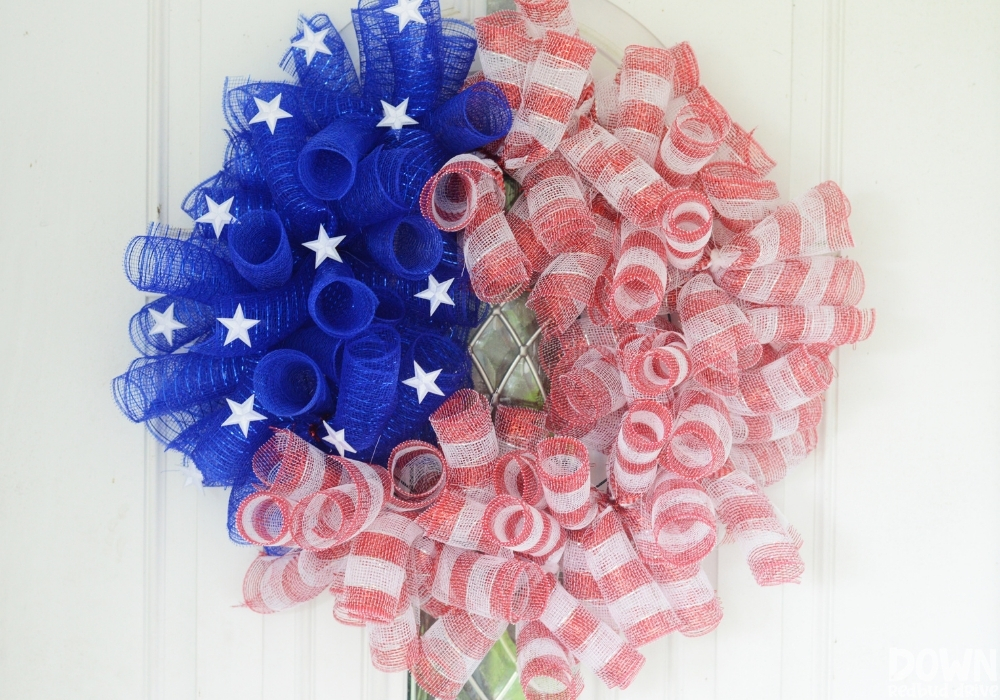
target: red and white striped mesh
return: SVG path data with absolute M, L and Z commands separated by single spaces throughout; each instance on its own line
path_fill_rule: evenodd
M 282 496 L 293 504 L 313 493 L 343 483 L 343 472 L 339 464 L 325 453 L 288 430 L 278 430 L 252 457 L 252 467 L 256 476 L 270 493 Z
M 662 469 L 657 476 L 653 489 L 648 498 L 652 538 L 666 561 L 673 566 L 682 567 L 698 563 L 714 549 L 716 542 L 716 515 L 711 500 L 702 486 L 696 481 L 684 478 Z
M 817 446 L 817 432 L 815 428 L 805 428 L 771 442 L 751 443 L 733 446 L 730 456 L 730 463 L 736 468 L 750 475 L 758 485 L 763 487 L 776 483 L 784 478 L 788 469 L 804 460 Z
M 817 396 L 797 408 L 764 415 L 753 416 L 731 413 L 734 445 L 738 444 L 768 442 L 788 436 L 798 431 L 816 428 L 821 421 L 823 410 L 823 400 L 821 396 Z
M 816 256 L 775 262 L 747 270 L 728 269 L 714 274 L 716 281 L 721 288 L 740 299 L 762 305 L 825 306 L 856 306 L 864 291 L 864 279 L 860 264 L 851 260 L 826 256 Z
M 503 151 L 504 163 L 509 170 L 517 170 L 552 153 L 562 140 L 588 77 L 590 64 L 596 51 L 593 46 L 581 38 L 548 30 L 542 39 L 539 51 L 528 70 L 521 104 L 514 116 L 512 126 L 505 140 Z
M 543 624 L 537 621 L 517 623 L 516 628 L 517 667 L 521 686 L 526 700 L 575 700 L 583 691 L 583 682 L 578 669 L 569 653 Z
M 527 307 L 535 312 L 540 324 L 548 324 L 559 333 L 569 327 L 579 316 L 591 300 L 597 280 L 606 266 L 606 260 L 593 254 L 568 252 L 559 254 L 540 275 L 526 303 Z
M 698 103 L 688 103 L 678 111 L 660 145 L 659 156 L 660 172 L 669 183 L 678 186 L 689 184 L 694 180 L 694 176 L 715 154 L 731 128 L 731 119 L 719 103 L 713 99 Z
M 432 593 L 437 564 L 442 548 L 441 544 L 421 534 L 415 539 L 410 551 L 407 566 L 407 585 L 413 599 L 418 602 L 420 607 L 435 617 L 441 617 L 450 607 L 434 599 Z
M 441 553 L 433 586 L 433 594 L 439 601 L 475 614 L 513 622 L 536 619 L 541 615 L 555 579 L 548 575 L 535 563 L 518 558 L 498 557 L 446 546 Z
M 617 324 L 649 321 L 658 313 L 663 302 L 668 276 L 668 265 L 666 244 L 662 234 L 653 231 L 637 228 L 623 221 L 620 249 L 610 290 L 610 309 L 612 321 Z
M 614 135 L 637 155 L 650 165 L 654 165 L 664 130 L 664 118 L 667 105 L 671 97 L 674 72 L 674 56 L 669 50 L 634 45 L 626 47 L 619 74 L 618 115 Z
M 610 491 L 619 505 L 627 506 L 640 501 L 650 489 L 656 476 L 657 460 L 671 433 L 672 419 L 670 411 L 663 405 L 651 400 L 639 400 L 630 405 L 622 421 L 616 444 L 610 455 L 608 474 Z
M 721 603 L 709 579 L 698 563 L 685 566 L 676 566 L 668 561 L 648 530 L 633 531 L 633 540 L 640 557 L 666 596 L 679 621 L 681 634 L 690 637 L 705 635 L 715 629 L 721 621 L 723 613 Z
M 569 7 L 569 0 L 515 0 L 518 8 L 525 19 L 532 36 L 543 36 L 546 30 L 550 30 L 570 35 L 576 34 L 577 28 Z
M 735 162 L 750 168 L 761 177 L 765 176 L 775 167 L 776 163 L 764 150 L 751 134 L 734 121 L 726 138 L 712 159 L 719 162 Z
M 732 231 L 737 233 L 747 231 L 773 213 L 778 207 L 779 193 L 775 182 L 763 178 L 751 167 L 738 162 L 722 161 L 708 163 L 699 171 L 698 179 L 702 189 L 725 226 Z
M 538 53 L 540 42 L 530 38 L 523 16 L 517 11 L 501 10 L 474 20 L 483 75 L 498 86 L 504 93 L 512 109 L 517 111 L 522 101 L 522 92 L 529 67 Z
M 720 519 L 726 526 L 728 538 L 735 540 L 744 554 L 753 575 L 759 585 L 766 586 L 798 582 L 805 567 L 799 553 L 801 538 L 776 511 L 767 498 L 750 476 L 739 470 L 725 470 L 722 474 L 706 479 L 705 488 L 713 500 Z
M 726 404 L 714 393 L 694 388 L 687 388 L 679 395 L 675 408 L 676 414 L 673 432 L 667 445 L 661 453 L 660 462 L 664 468 L 678 475 L 689 478 L 701 478 L 721 469 L 728 458 L 732 444 L 732 429 Z
M 345 458 L 332 456 L 328 459 L 336 461 L 350 479 L 350 483 L 321 491 L 305 498 L 295 505 L 290 518 L 290 535 L 296 545 L 306 550 L 322 550 L 346 542 L 371 525 L 382 509 L 388 497 L 390 479 L 385 469 Z
M 580 131 L 562 142 L 559 149 L 576 171 L 600 193 L 621 214 L 639 228 L 657 226 L 662 218 L 662 202 L 671 189 L 653 168 L 597 123 L 581 120 Z
M 594 82 L 594 102 L 591 112 L 591 118 L 607 130 L 613 133 L 617 127 L 619 105 L 619 95 L 620 89 L 619 84 L 620 72 L 613 75 L 608 75 Z
M 681 383 L 688 377 L 692 362 L 683 337 L 679 334 L 668 331 L 654 334 L 633 334 L 625 336 L 618 345 L 617 360 L 621 371 L 634 391 L 641 395 L 652 397 L 662 396 Z
M 587 526 L 597 514 L 597 501 L 590 484 L 590 467 L 587 449 L 583 443 L 572 438 L 554 437 L 539 442 L 537 453 L 538 462 L 537 473 L 543 489 L 548 509 L 564 528 L 571 529 L 581 529 Z
M 834 369 L 828 358 L 822 354 L 810 352 L 809 346 L 797 346 L 768 364 L 741 374 L 737 396 L 725 397 L 726 404 L 731 412 L 743 415 L 761 415 L 794 409 L 823 393 L 832 382 Z
M 456 697 L 496 641 L 500 639 L 507 627 L 506 621 L 471 614 L 457 608 L 450 610 L 436 621 L 420 638 L 419 650 L 409 669 L 420 687 L 434 697 L 450 700 Z
M 419 609 L 412 604 L 406 606 L 393 620 L 386 622 L 366 622 L 366 628 L 372 663 L 375 668 L 386 673 L 406 671 L 409 667 L 410 661 L 419 651 L 419 638 L 418 631 Z
M 506 214 L 506 218 L 516 241 L 527 259 L 532 283 L 536 281 L 541 272 L 548 267 L 554 258 L 539 241 L 531 221 L 527 200 L 519 196 Z
M 674 98 L 686 95 L 700 85 L 700 73 L 696 58 L 690 45 L 685 41 L 673 46 L 667 50 L 672 55 L 674 66 L 674 74 L 672 84 L 672 94 Z
M 288 543 L 292 540 L 289 525 L 292 512 L 292 504 L 285 498 L 265 491 L 253 493 L 244 498 L 236 511 L 235 522 L 239 533 L 250 544 L 265 546 L 280 546 Z
M 501 494 L 491 501 L 487 507 L 485 517 L 488 531 L 493 535 L 500 546 L 545 562 L 552 561 L 557 563 L 566 541 L 565 533 L 553 515 L 535 508 L 524 500 Z
M 264 614 L 281 611 L 314 598 L 326 589 L 325 585 L 311 585 L 303 580 L 300 574 L 298 562 L 302 552 L 295 550 L 278 557 L 262 555 L 253 561 L 246 573 L 243 584 L 243 595 L 245 604 L 253 611 Z
M 875 311 L 871 309 L 860 309 L 852 307 L 817 306 L 813 307 L 786 306 L 782 307 L 758 307 L 747 309 L 745 313 L 754 334 L 761 344 L 776 342 L 789 343 L 820 343 L 833 346 L 851 344 L 865 340 L 871 335 L 875 324 Z
M 666 597 L 640 559 L 614 510 L 606 508 L 585 531 L 582 542 L 589 568 L 594 577 L 612 616 L 628 641 L 637 648 L 678 629 L 679 622 Z
M 596 226 L 590 208 L 584 196 L 582 186 L 572 168 L 559 153 L 555 152 L 516 173 L 516 177 L 522 186 L 521 198 L 525 198 L 532 227 L 540 244 L 552 255 L 583 250 L 594 233 Z
M 691 189 L 679 189 L 670 193 L 665 201 L 662 228 L 664 234 L 668 262 L 676 269 L 687 270 L 696 266 L 704 256 L 704 250 L 712 236 L 713 226 L 712 206 L 704 194 Z
M 547 416 L 545 412 L 523 407 L 498 404 L 495 411 L 495 427 L 501 454 L 513 451 L 527 450 L 534 451 L 538 442 L 549 434 L 545 427 Z
M 404 606 L 408 607 L 408 598 L 404 584 L 406 576 L 409 550 L 413 542 L 421 533 L 421 528 L 404 515 L 386 511 L 377 517 L 368 528 L 352 540 L 351 554 L 348 559 L 343 588 L 339 598 L 339 607 L 354 619 L 370 622 L 388 622 L 394 619 Z
M 685 339 L 697 373 L 705 366 L 723 368 L 729 367 L 745 369 L 755 366 L 761 356 L 761 344 L 757 339 L 744 313 L 734 302 L 731 296 L 716 285 L 708 274 L 702 273 L 689 280 L 680 291 L 677 300 Z M 728 359 L 736 360 L 732 363 L 727 363 Z
M 418 516 L 416 523 L 425 530 L 427 537 L 444 544 L 463 549 L 471 549 L 492 554 L 498 554 L 500 549 L 485 527 L 484 519 L 486 504 L 473 497 L 465 490 L 448 487 L 431 507 Z
M 579 428 L 586 432 L 595 426 L 601 418 L 614 412 L 625 405 L 626 401 L 621 382 L 621 378 L 611 350 L 602 347 L 589 349 L 577 359 L 572 370 L 552 380 L 549 417 L 550 425 L 554 430 L 569 428 Z
M 813 188 L 797 199 L 780 207 L 749 230 L 736 236 L 718 252 L 718 257 L 722 265 L 736 269 L 747 269 L 782 260 L 830 253 L 854 247 L 848 223 L 850 204 L 843 192 L 834 182 L 828 181 Z
M 504 214 L 505 197 L 501 170 L 494 162 L 471 154 L 464 154 L 452 158 L 425 185 L 420 195 L 421 213 L 443 230 L 454 231 L 464 229 L 461 239 L 465 260 L 474 290 L 480 298 L 490 303 L 501 303 L 517 297 L 526 287 L 530 278 L 528 261 L 518 244 Z
M 393 510 L 402 511 L 422 510 L 432 504 L 444 489 L 446 482 L 446 465 L 443 454 L 431 444 L 417 440 L 411 440 L 399 444 L 390 454 L 387 465 L 391 486 L 387 507 Z
M 534 450 L 540 440 L 534 442 L 531 450 L 520 450 L 503 454 L 494 465 L 494 489 L 498 496 L 506 495 L 518 499 L 523 499 L 528 504 L 535 508 L 541 509 L 546 505 L 544 493 L 536 473 L 537 469 L 537 460 Z
M 561 644 L 590 669 L 610 688 L 627 688 L 636 677 L 645 659 L 634 647 L 626 642 L 610 627 L 602 622 L 579 601 L 557 583 L 550 596 L 545 610 L 539 619 Z
M 301 550 L 298 563 L 299 574 L 303 582 L 310 586 L 328 588 L 335 594 L 339 594 L 343 587 L 343 581 L 351 546 L 349 541 L 328 549 L 315 551 Z
M 461 389 L 448 398 L 430 417 L 430 423 L 436 435 L 448 466 L 447 478 L 449 486 L 470 487 L 483 486 L 491 482 L 490 466 L 499 455 L 499 446 L 488 399 L 472 389 Z

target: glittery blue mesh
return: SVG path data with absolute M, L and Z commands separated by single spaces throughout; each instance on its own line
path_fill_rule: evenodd
M 454 96 L 461 90 L 468 75 L 475 56 L 477 45 L 475 30 L 472 26 L 455 19 L 443 19 L 441 25 L 442 39 L 439 51 L 439 62 L 442 68 L 441 91 L 435 104 L 440 104 Z
M 338 118 L 309 140 L 299 155 L 297 165 L 299 177 L 305 188 L 315 197 L 325 200 L 337 200 L 344 196 L 354 183 L 358 163 L 364 155 L 368 153 L 382 135 L 376 130 L 374 117 L 351 115 Z
M 483 81 L 475 84 L 456 95 L 428 115 L 427 127 L 447 154 L 452 155 L 476 150 L 505 136 L 511 127 L 512 113 L 504 93 L 492 83 Z
M 387 271 L 407 280 L 423 280 L 440 264 L 443 248 L 441 231 L 421 216 L 411 216 L 403 218 L 390 220 L 373 225 L 364 230 L 368 250 L 373 259 Z
M 335 94 L 345 93 L 359 96 L 361 91 L 360 83 L 346 46 L 328 16 L 324 14 L 317 14 L 309 18 L 300 15 L 298 32 L 291 38 L 293 43 L 304 38 L 303 26 L 307 26 L 315 33 L 326 31 L 323 42 L 329 54 L 317 51 L 308 63 L 305 50 L 291 46 L 281 61 L 282 68 L 296 77 L 302 86 Z
M 190 454 L 190 458 L 202 473 L 205 486 L 222 486 L 232 484 L 236 478 L 251 462 L 253 454 L 272 434 L 272 426 L 278 424 L 272 420 L 262 420 L 251 422 L 245 437 L 239 425 L 222 425 L 230 415 L 230 410 L 225 408 L 206 418 L 204 422 L 206 427 Z M 250 391 L 237 392 L 234 401 L 241 402 L 250 396 Z M 259 404 L 255 403 L 254 410 L 264 413 Z
M 395 407 L 397 391 L 396 385 L 400 366 L 400 336 L 392 327 L 377 324 L 364 333 L 348 341 L 344 347 L 337 411 L 329 423 L 334 430 L 345 430 L 345 437 L 356 453 L 352 457 L 364 460 L 371 460 L 372 452 L 385 424 Z
M 318 327 L 331 336 L 342 338 L 350 338 L 365 330 L 371 323 L 378 304 L 377 298 L 365 284 L 353 278 L 349 267 L 343 264 L 327 266 L 325 262 L 312 286 L 308 296 L 308 312 Z
M 325 376 L 319 365 L 303 352 L 290 349 L 277 349 L 266 354 L 259 362 L 254 373 L 254 394 L 265 410 L 278 416 L 294 417 L 307 413 L 324 414 L 330 409 L 331 401 Z
M 249 185 L 243 183 L 226 171 L 222 171 L 201 183 L 186 196 L 181 207 L 195 222 L 194 227 L 195 236 L 199 238 L 216 239 L 212 225 L 208 223 L 198 223 L 196 220 L 209 212 L 206 196 L 218 204 L 223 204 L 232 197 L 232 202 L 229 206 L 229 212 L 237 221 L 245 212 L 273 208 L 273 201 L 265 183 L 261 182 Z M 220 235 L 221 240 L 226 238 L 230 225 L 226 225 Z
M 112 386 L 115 399 L 122 412 L 135 422 L 144 421 L 154 416 L 185 409 L 204 402 L 229 395 L 256 366 L 257 358 L 216 358 L 194 353 L 186 353 L 153 358 L 139 358 L 133 361 L 127 371 L 113 380 Z
M 173 352 L 193 341 L 199 340 L 212 330 L 215 320 L 210 307 L 190 299 L 168 295 L 157 299 L 147 304 L 133 316 L 130 322 L 130 336 L 133 344 L 139 352 L 147 356 L 159 355 Z M 173 306 L 173 319 L 179 323 L 184 324 L 185 328 L 174 330 L 172 334 L 172 342 L 168 342 L 167 336 L 161 333 L 151 334 L 150 332 L 156 325 L 150 310 L 164 314 L 170 306 Z
M 280 219 L 274 211 L 266 210 L 248 211 L 228 228 L 228 247 L 231 260 L 239 273 L 257 289 L 262 290 L 272 289 L 284 285 L 291 277 L 293 266 L 293 259 L 288 239 Z
M 220 294 L 229 294 L 249 289 L 250 285 L 241 278 L 233 266 L 208 249 L 195 242 L 166 237 L 146 235 L 134 238 L 126 249 L 124 266 L 128 279 L 139 291 L 176 295 L 208 303 Z
M 309 356 L 320 368 L 330 381 L 337 383 L 339 375 L 339 368 L 337 364 L 338 350 L 342 347 L 343 339 L 330 336 L 315 325 L 308 325 L 295 332 L 281 344 L 281 347 L 299 351 Z
M 202 433 L 199 429 L 191 430 L 207 417 L 222 409 L 227 405 L 223 399 L 219 399 L 155 416 L 146 421 L 147 427 L 156 439 L 170 449 L 174 449 L 187 454 L 197 441 L 197 437 Z
M 375 312 L 373 323 L 379 323 L 392 326 L 398 325 L 405 317 L 405 304 L 402 298 L 396 291 L 385 287 L 379 287 L 371 289 L 378 299 L 378 305 Z

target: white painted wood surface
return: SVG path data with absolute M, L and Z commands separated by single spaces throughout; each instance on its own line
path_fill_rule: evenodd
M 769 493 L 805 537 L 806 574 L 800 586 L 757 589 L 737 552 L 726 546 L 708 562 L 727 612 L 719 631 L 698 639 L 675 638 L 645 647 L 648 663 L 631 690 L 614 694 L 590 678 L 586 698 L 890 698 L 890 652 L 996 650 L 1000 645 L 1000 381 L 1000 285 L 994 269 L 1000 255 L 1000 225 L 993 211 L 1000 182 L 1000 4 L 993 0 L 761 0 L 757 2 L 617 0 L 665 45 L 687 38 L 698 55 L 705 84 L 780 163 L 774 177 L 787 197 L 829 177 L 839 181 L 853 202 L 852 226 L 868 282 L 865 302 L 879 309 L 877 334 L 862 346 L 840 350 L 819 451 Z M 0 529 L 7 541 L 0 567 L 0 698 L 404 698 L 403 680 L 370 670 L 361 631 L 334 623 L 328 599 L 265 619 L 238 607 L 242 574 L 254 552 L 229 544 L 224 527 L 226 493 L 182 487 L 183 479 L 142 432 L 116 413 L 107 384 L 132 358 L 125 323 L 143 301 L 121 274 L 121 250 L 151 217 L 186 224 L 178 205 L 190 186 L 218 170 L 224 143 L 220 98 L 224 76 L 282 77 L 277 65 L 299 12 L 325 11 L 346 22 L 345 2 L 186 0 L 73 3 L 3 1 L 0 10 L 0 227 Z M 901 681 L 938 687 L 942 674 Z

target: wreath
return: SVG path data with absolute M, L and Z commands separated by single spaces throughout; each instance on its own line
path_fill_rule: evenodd
M 527 698 L 577 698 L 584 664 L 610 687 L 627 688 L 644 662 L 638 648 L 669 633 L 703 635 L 720 624 L 722 606 L 699 562 L 723 540 L 737 543 L 760 586 L 797 582 L 803 570 L 799 535 L 761 491 L 814 449 L 835 347 L 868 338 L 875 312 L 857 308 L 865 283 L 858 263 L 832 254 L 852 247 L 847 197 L 830 181 L 783 205 L 768 173 L 775 163 L 702 85 L 692 47 L 628 47 L 616 75 L 594 82 L 589 71 L 596 49 L 579 36 L 566 0 L 518 0 L 518 10 L 491 13 L 469 25 L 442 17 L 436 0 L 362 0 L 352 14 L 360 55 L 360 76 L 328 16 L 302 17 L 282 63 L 292 82 L 226 81 L 223 103 L 230 138 L 223 167 L 184 199 L 192 230 L 153 224 L 125 250 L 125 273 L 138 290 L 160 295 L 131 318 L 130 337 L 141 355 L 112 385 L 120 410 L 186 459 L 192 475 L 210 486 L 231 487 L 228 529 L 233 541 L 262 548 L 243 579 L 245 604 L 260 614 L 278 611 L 331 591 L 338 621 L 367 627 L 373 665 L 384 671 L 409 670 L 423 690 L 454 699 L 494 643 L 514 624 L 521 686 Z M 537 359 L 549 383 L 544 408 L 497 403 L 474 389 L 468 344 L 490 308 L 523 296 L 541 328 Z M 469 74 L 478 49 L 481 70 Z

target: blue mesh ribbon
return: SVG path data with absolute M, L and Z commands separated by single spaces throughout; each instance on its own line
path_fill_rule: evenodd
M 498 89 L 481 82 L 461 92 L 476 50 L 474 29 L 455 20 L 442 20 L 437 0 L 425 0 L 419 8 L 425 23 L 411 21 L 400 31 L 398 17 L 386 12 L 396 0 L 364 0 L 352 14 L 359 45 L 361 76 L 356 73 L 346 46 L 326 15 L 302 17 L 281 64 L 295 82 L 226 81 L 223 103 L 229 139 L 220 171 L 194 187 L 181 207 L 196 222 L 189 232 L 156 223 L 129 244 L 125 258 L 126 275 L 139 291 L 165 296 L 148 301 L 130 322 L 130 337 L 142 356 L 112 382 L 114 398 L 129 419 L 144 421 L 157 439 L 195 463 L 208 485 L 231 485 L 230 533 L 235 541 L 242 541 L 232 526 L 235 509 L 258 485 L 250 465 L 253 454 L 276 428 L 287 428 L 328 452 L 327 428 L 343 432 L 352 458 L 383 461 L 395 445 L 407 439 L 435 440 L 426 417 L 451 393 L 470 384 L 470 368 L 465 346 L 472 329 L 482 321 L 487 309 L 473 294 L 456 239 L 420 217 L 418 198 L 425 183 L 451 155 L 483 146 L 506 133 L 512 114 Z M 432 393 L 419 402 L 415 389 L 402 383 L 414 376 L 414 361 L 429 372 L 441 369 L 436 381 L 444 396 Z M 432 274 L 440 283 L 450 279 L 450 304 L 439 304 L 432 315 L 424 293 Z M 378 125 L 385 112 L 384 102 L 418 121 L 398 129 Z

